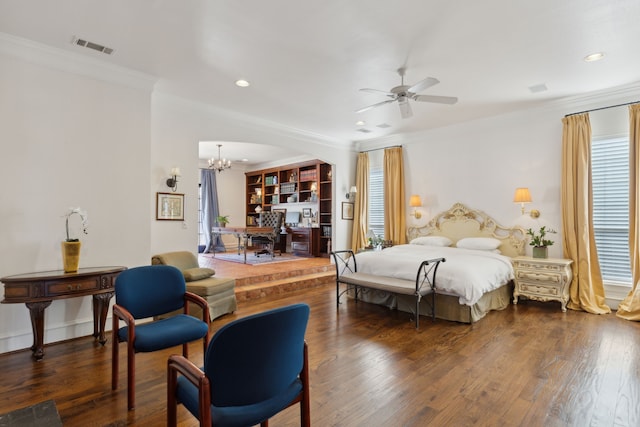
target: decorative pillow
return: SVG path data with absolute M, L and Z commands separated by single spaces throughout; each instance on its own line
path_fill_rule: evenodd
M 414 239 L 410 241 L 410 245 L 411 244 L 430 246 L 439 246 L 444 247 L 449 246 L 453 243 L 449 238 L 442 236 L 425 236 L 423 237 L 419 237 Z
M 475 237 L 473 238 L 465 238 L 461 239 L 456 243 L 456 247 L 460 248 L 480 250 L 488 250 L 492 251 L 498 249 L 501 243 L 499 239 L 484 237 Z
M 195 281 L 205 279 L 214 275 L 215 271 L 209 268 L 192 268 L 182 271 L 186 282 Z

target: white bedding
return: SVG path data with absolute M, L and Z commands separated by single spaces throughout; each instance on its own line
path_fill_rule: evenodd
M 439 291 L 458 296 L 460 304 L 469 305 L 474 305 L 484 293 L 498 288 L 514 278 L 514 274 L 510 258 L 493 252 L 449 247 L 437 247 L 407 244 L 394 246 L 380 251 L 363 252 L 356 255 L 357 271 L 359 272 L 411 280 L 415 280 L 418 268 L 422 261 L 430 259 L 444 257 L 447 261 L 440 264 L 437 272 L 436 287 Z

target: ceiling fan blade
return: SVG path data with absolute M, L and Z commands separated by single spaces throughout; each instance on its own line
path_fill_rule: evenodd
M 429 95 L 414 95 L 413 99 L 420 102 L 428 102 L 452 105 L 458 102 L 458 97 L 439 96 Z
M 411 106 L 410 105 L 407 98 L 405 97 L 400 97 L 398 99 L 401 115 L 403 119 L 409 118 L 413 115 Z
M 417 83 L 409 88 L 408 91 L 414 93 L 418 93 L 426 89 L 439 83 L 439 80 L 435 78 L 429 77 L 428 77 L 423 80 Z
M 375 89 L 369 88 L 361 88 L 360 91 L 378 94 L 380 93 L 384 94 L 388 96 L 394 96 L 394 94 L 390 92 L 382 90 Z
M 356 113 L 360 113 L 386 104 L 395 101 L 395 99 L 392 99 L 384 101 L 368 106 L 363 108 L 356 111 Z

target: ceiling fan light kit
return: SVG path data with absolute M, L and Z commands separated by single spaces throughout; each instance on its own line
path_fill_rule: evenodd
M 392 102 L 398 102 L 402 118 L 410 118 L 413 114 L 409 99 L 419 102 L 426 102 L 453 105 L 458 101 L 457 97 L 444 96 L 424 95 L 418 93 L 439 83 L 438 79 L 432 77 L 428 77 L 411 86 L 404 84 L 404 76 L 406 72 L 406 68 L 402 67 L 397 70 L 401 78 L 401 85 L 395 87 L 387 91 L 362 87 L 361 91 L 373 93 L 382 93 L 392 99 L 386 100 L 363 108 L 356 111 L 358 113 L 364 112 Z

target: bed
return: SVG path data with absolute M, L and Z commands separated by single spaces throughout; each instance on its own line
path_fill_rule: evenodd
M 422 260 L 443 257 L 447 261 L 440 266 L 436 283 L 436 318 L 467 323 L 472 323 L 482 319 L 490 310 L 500 310 L 509 306 L 512 296 L 514 275 L 511 258 L 523 254 L 526 241 L 525 231 L 519 227 L 503 227 L 484 212 L 471 209 L 460 203 L 456 203 L 448 210 L 437 215 L 424 227 L 415 227 L 407 229 L 408 244 L 395 246 L 379 251 L 368 251 L 357 253 L 356 258 L 359 272 L 403 279 L 415 279 L 416 268 Z M 409 296 L 374 290 L 366 290 L 358 297 L 363 301 L 375 303 L 410 312 L 414 300 Z M 426 305 L 420 312 L 429 312 L 431 308 Z M 428 304 L 426 300 L 420 303 Z

